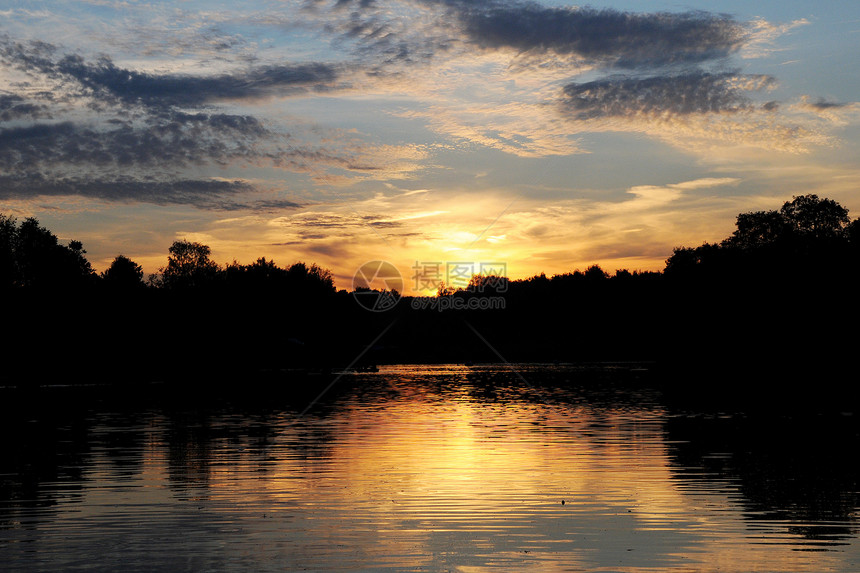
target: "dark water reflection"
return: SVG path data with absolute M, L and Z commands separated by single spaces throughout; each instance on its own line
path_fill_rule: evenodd
M 98 393 L 57 389 L 41 394 L 38 405 L 4 394 L 0 467 L 0 559 L 4 570 L 394 570 L 427 571 L 539 570 L 678 571 L 847 571 L 860 569 L 858 542 L 858 421 L 850 412 L 802 416 L 780 413 L 705 413 L 666 407 L 657 391 L 626 380 L 612 369 L 525 368 L 515 375 L 504 368 L 430 367 L 385 367 L 381 373 L 345 376 L 321 401 L 301 416 L 317 388 L 299 398 L 274 393 L 253 401 L 224 397 L 185 401 L 151 392 L 123 400 L 100 398 Z

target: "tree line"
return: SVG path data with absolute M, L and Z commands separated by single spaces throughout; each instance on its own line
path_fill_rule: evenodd
M 34 218 L 27 218 L 19 224 L 15 218 L 0 214 L 0 286 L 10 289 L 54 290 L 96 288 L 101 287 L 116 291 L 133 291 L 149 287 L 177 291 L 226 287 L 230 289 L 285 289 L 296 288 L 325 292 L 334 290 L 332 272 L 315 264 L 308 265 L 301 261 L 283 269 L 263 256 L 247 266 L 236 262 L 221 266 L 211 259 L 211 250 L 209 246 L 193 241 L 177 240 L 168 248 L 167 265 L 145 279 L 142 266 L 123 254 L 117 255 L 106 270 L 99 274 L 94 271 L 81 242 L 73 239 L 68 245 L 61 244 L 57 237 Z
M 795 197 L 776 210 L 739 213 L 734 234 L 717 243 L 705 243 L 696 247 L 676 247 L 661 271 L 631 271 L 619 268 L 612 276 L 597 265 L 548 277 L 544 274 L 510 281 L 505 277 L 474 276 L 468 287 L 456 289 L 441 284 L 436 295 L 445 296 L 459 293 L 498 292 L 503 290 L 561 288 L 567 285 L 606 281 L 650 281 L 664 277 L 685 278 L 778 277 L 786 269 L 804 267 L 822 272 L 844 272 L 855 266 L 860 248 L 860 219 L 851 220 L 847 209 L 832 200 L 810 194 Z M 76 289 L 100 286 L 118 290 L 133 290 L 147 287 L 180 291 L 192 289 L 269 289 L 298 288 L 329 292 L 335 291 L 331 270 L 301 261 L 283 269 L 264 257 L 245 265 L 234 262 L 222 266 L 212 260 L 210 247 L 194 241 L 177 240 L 168 248 L 167 265 L 145 278 L 141 266 L 123 254 L 118 255 L 100 275 L 93 270 L 80 241 L 72 240 L 65 246 L 35 218 L 27 218 L 19 224 L 15 218 L 0 214 L 0 286 L 7 288 L 58 289 Z
M 797 197 L 784 203 L 779 210 L 760 211 L 738 214 L 734 233 L 719 243 L 707 243 L 691 248 L 676 248 L 667 261 L 664 273 L 668 276 L 701 277 L 715 278 L 742 275 L 750 277 L 784 279 L 787 273 L 805 272 L 811 275 L 819 273 L 818 279 L 829 273 L 856 272 L 856 265 L 860 251 L 860 219 L 851 220 L 847 209 L 836 202 L 811 194 Z
M 731 236 L 719 242 L 674 249 L 662 271 L 605 271 L 598 265 L 566 273 L 515 279 L 476 275 L 465 289 L 452 289 L 440 284 L 439 297 L 504 297 L 504 306 L 450 305 L 445 313 L 432 306 L 412 305 L 407 297 L 387 312 L 368 312 L 348 291 L 335 289 L 330 270 L 300 262 L 283 268 L 262 257 L 249 264 L 216 264 L 207 245 L 183 240 L 172 243 L 164 268 L 146 279 L 139 264 L 120 254 L 103 273 L 94 272 L 79 241 L 63 244 L 36 220 L 0 216 L 0 274 L 9 335 L 5 351 L 18 359 L 0 373 L 0 383 L 64 379 L 70 376 L 116 381 L 133 379 L 185 381 L 222 379 L 229 386 L 249 372 L 338 368 L 359 359 L 368 363 L 641 361 L 670 368 L 679 388 L 709 388 L 735 395 L 756 387 L 772 392 L 798 377 L 822 386 L 824 380 L 846 380 L 858 339 L 849 312 L 860 283 L 860 226 L 839 203 L 807 194 L 785 202 L 779 210 L 741 213 Z M 49 358 L 30 363 L 20 357 L 35 355 Z

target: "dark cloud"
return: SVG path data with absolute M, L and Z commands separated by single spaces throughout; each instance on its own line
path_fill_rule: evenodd
M 110 57 L 86 58 L 40 41 L 21 42 L 0 35 L 0 63 L 29 75 L 32 91 L 18 83 L 19 92 L 0 96 L 0 171 L 10 183 L 31 178 L 34 183 L 28 192 L 20 182 L 17 193 L 76 194 L 106 199 L 189 203 L 210 208 L 291 208 L 295 204 L 244 204 L 234 196 L 251 190 L 250 185 L 206 179 L 187 181 L 189 167 L 260 163 L 309 173 L 319 165 L 366 174 L 382 170 L 374 154 L 362 154 L 359 145 L 341 140 L 319 147 L 295 142 L 288 134 L 275 132 L 256 117 L 213 112 L 213 104 L 336 89 L 344 79 L 346 66 L 312 62 L 243 67 L 232 72 L 207 75 L 144 72 L 119 66 Z M 564 111 L 579 119 L 661 114 L 734 113 L 755 107 L 745 93 L 755 84 L 766 85 L 772 78 L 703 71 L 717 68 L 748 41 L 748 27 L 728 16 L 703 12 L 665 13 L 636 13 L 588 8 L 558 8 L 514 0 L 413 0 L 397 10 L 373 0 L 307 0 L 306 5 L 329 35 L 353 48 L 354 70 L 365 69 L 371 76 L 419 61 L 426 62 L 448 49 L 517 50 L 525 60 L 532 56 L 546 62 L 583 62 L 602 70 L 619 69 L 631 75 L 565 85 L 563 93 Z M 414 15 L 427 13 L 431 6 L 439 21 L 417 20 Z M 81 102 L 97 113 L 81 121 Z M 776 102 L 762 104 L 762 110 L 776 110 Z M 382 227 L 392 223 L 377 221 L 364 223 Z M 38 92 L 48 83 L 53 91 Z M 819 109 L 837 105 L 820 102 Z
M 740 49 L 748 37 L 747 28 L 728 16 L 701 12 L 671 13 L 630 13 L 608 9 L 547 7 L 535 3 L 515 2 L 467 2 L 460 0 L 447 0 L 462 24 L 468 38 L 486 49 L 512 48 L 521 52 L 544 53 L 550 52 L 564 56 L 570 56 L 596 65 L 635 68 L 681 64 L 686 65 L 724 58 Z
M 338 0 L 325 11 L 320 1 L 313 9 L 319 19 L 325 33 L 333 38 L 334 47 L 340 51 L 350 53 L 355 57 L 354 62 L 372 76 L 386 75 L 391 72 L 391 65 L 396 70 L 400 64 L 428 63 L 438 52 L 445 51 L 451 42 L 453 26 L 446 26 L 442 33 L 434 27 L 439 23 L 431 18 L 415 19 L 416 14 L 410 15 L 390 10 L 390 6 L 384 6 L 371 1 Z
M 254 208 L 261 210 L 276 210 L 300 208 L 302 205 L 295 202 L 283 199 L 278 199 L 274 200 L 264 200 L 253 203 Z
M 43 123 L 0 129 L 0 169 L 8 173 L 19 173 L 36 169 L 50 169 L 56 173 L 70 166 L 86 166 L 90 168 L 148 168 L 173 169 L 209 163 L 224 164 L 233 159 L 242 158 L 250 159 L 256 156 L 255 144 L 268 136 L 268 131 L 253 117 L 222 114 L 192 114 L 175 112 L 166 116 L 151 117 L 141 126 L 120 121 L 111 123 L 107 130 L 69 122 Z
M 806 105 L 810 108 L 816 111 L 823 111 L 842 108 L 846 107 L 846 104 L 837 102 L 831 102 L 827 101 L 820 97 L 816 102 L 808 102 Z
M 295 203 L 278 201 L 246 204 L 232 196 L 254 190 L 250 185 L 211 179 L 187 180 L 188 168 L 265 163 L 307 172 L 310 162 L 345 167 L 355 160 L 348 155 L 296 143 L 288 134 L 273 131 L 253 116 L 211 112 L 211 103 L 325 89 L 338 78 L 338 71 L 326 64 L 272 65 L 212 76 L 162 75 L 144 73 L 119 67 L 106 56 L 89 62 L 78 55 L 63 55 L 58 47 L 45 42 L 20 43 L 0 36 L 0 63 L 27 73 L 35 81 L 16 84 L 18 90 L 30 89 L 32 85 L 53 84 L 55 92 L 30 90 L 31 102 L 18 94 L 0 95 L 0 171 L 6 176 L 6 197 L 71 194 L 109 200 L 135 200 L 153 203 L 178 203 L 230 210 L 240 208 L 271 210 L 296 207 Z M 68 109 L 82 109 L 81 103 L 99 115 L 69 121 Z
M 335 5 L 335 9 L 340 9 L 353 8 L 358 7 L 364 9 L 373 7 L 377 4 L 375 0 L 336 0 Z
M 767 76 L 741 76 L 732 72 L 714 74 L 702 71 L 678 75 L 642 78 L 616 77 L 566 85 L 563 90 L 565 108 L 578 119 L 588 119 L 604 117 L 627 117 L 639 115 L 680 115 L 714 113 L 734 113 L 755 108 L 754 104 L 745 93 L 744 85 L 759 89 L 773 83 L 773 79 Z M 774 108 L 771 104 L 765 104 L 766 111 Z
M 287 200 L 268 200 L 242 201 L 237 198 L 226 196 L 223 193 L 207 199 L 202 199 L 193 203 L 197 208 L 224 211 L 249 211 L 269 213 L 281 213 L 286 210 L 299 209 L 303 205 Z
M 13 94 L 8 95 L 0 94 L 0 122 L 8 122 L 16 120 L 28 120 L 48 118 L 51 116 L 49 109 L 43 104 L 29 102 L 20 96 Z
M 225 200 L 225 196 L 242 194 L 252 190 L 250 186 L 240 181 L 208 180 L 187 180 L 179 179 L 168 181 L 142 180 L 131 178 L 104 179 L 85 176 L 61 178 L 44 176 L 40 174 L 29 173 L 25 176 L 0 176 L 0 199 L 25 199 L 43 196 L 80 196 L 118 202 L 144 202 L 162 205 L 169 204 L 189 204 L 204 208 L 220 208 L 231 203 Z
M 65 196 L 77 196 L 113 202 L 137 203 L 142 202 L 158 205 L 189 205 L 202 209 L 225 211 L 248 211 L 278 212 L 300 208 L 301 204 L 283 199 L 247 201 L 241 198 L 256 190 L 244 181 L 212 179 L 182 179 L 160 180 L 123 177 L 112 179 L 85 176 L 61 178 L 30 173 L 25 176 L 0 176 L 0 200 L 29 199 L 40 197 Z
M 338 70 L 333 66 L 322 63 L 272 65 L 247 69 L 213 76 L 196 76 L 176 74 L 150 74 L 116 66 L 109 57 L 103 56 L 91 62 L 75 54 L 57 56 L 58 48 L 43 42 L 32 42 L 25 44 L 11 41 L 7 38 L 0 43 L 0 57 L 5 63 L 25 72 L 42 75 L 55 80 L 75 83 L 96 99 L 163 108 L 172 106 L 195 107 L 218 101 L 262 98 L 274 95 L 284 96 L 329 88 L 338 78 Z
M 7 197 L 70 194 L 108 200 L 129 200 L 133 198 L 143 202 L 190 204 L 206 208 L 266 210 L 279 210 L 300 206 L 290 201 L 274 200 L 245 203 L 229 197 L 221 201 L 216 200 L 216 195 L 231 195 L 255 190 L 247 183 L 226 183 L 218 179 L 194 181 L 184 179 L 187 169 L 210 165 L 227 166 L 240 162 L 253 163 L 265 162 L 297 171 L 312 171 L 311 165 L 324 164 L 346 167 L 351 158 L 327 150 L 280 146 L 273 135 L 254 117 L 233 115 L 173 112 L 167 116 L 151 116 L 141 126 L 129 121 L 113 120 L 106 129 L 69 122 L 41 123 L 0 129 L 0 172 L 6 173 Z
M 722 61 L 738 51 L 750 39 L 751 27 L 729 16 L 702 11 L 638 13 L 610 9 L 551 7 L 534 2 L 513 0 L 416 0 L 411 4 L 414 11 L 397 12 L 377 3 L 346 0 L 335 0 L 331 2 L 314 1 L 307 5 L 322 19 L 325 31 L 353 49 L 363 62 L 376 61 L 374 72 L 383 73 L 388 64 L 427 63 L 439 54 L 455 49 L 512 50 L 518 52 L 518 64 L 558 65 L 583 64 L 604 68 L 622 68 L 636 70 L 697 65 Z M 435 14 L 429 21 L 424 13 L 429 8 L 435 8 Z
M 100 127 L 69 122 L 46 122 L 0 129 L 0 173 L 0 198 L 31 198 L 42 195 L 51 196 L 74 195 L 109 201 L 134 201 L 158 204 L 189 204 L 200 208 L 228 210 L 246 209 L 271 211 L 298 207 L 296 203 L 283 200 L 246 203 L 239 196 L 255 190 L 250 184 L 213 178 L 188 179 L 183 174 L 187 168 L 208 165 L 225 166 L 240 161 L 254 162 L 263 159 L 278 161 L 295 151 L 281 151 L 275 146 L 269 145 L 272 134 L 254 117 L 235 115 L 173 112 L 150 116 L 140 123 L 115 119 Z

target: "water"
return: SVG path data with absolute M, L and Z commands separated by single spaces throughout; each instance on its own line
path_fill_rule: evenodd
M 309 407 L 324 384 L 303 381 L 304 395 L 274 394 L 249 401 L 221 395 L 202 401 L 141 395 L 130 400 L 98 399 L 99 392 L 56 389 L 43 394 L 39 407 L 13 404 L 5 393 L 0 481 L 0 563 L 4 570 L 243 571 L 860 571 L 858 535 L 858 423 L 849 412 L 812 416 L 691 411 L 667 406 L 661 394 L 612 370 L 525 366 L 515 373 L 499 367 L 384 366 L 379 373 L 346 375 Z

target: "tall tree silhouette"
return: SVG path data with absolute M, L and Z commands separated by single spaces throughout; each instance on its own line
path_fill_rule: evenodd
M 40 225 L 36 218 L 27 218 L 20 225 L 16 225 L 16 219 L 0 215 L 0 279 L 5 287 L 26 287 L 42 289 L 57 289 L 80 288 L 91 285 L 95 275 L 80 241 L 72 240 L 67 246 L 60 244 L 58 238 L 48 230 Z
M 209 246 L 196 242 L 181 240 L 173 243 L 169 249 L 168 264 L 161 269 L 164 287 L 171 289 L 184 289 L 210 286 L 217 276 L 220 267 L 210 259 L 211 251 Z
M 736 229 L 731 236 L 716 245 L 707 243 L 695 248 L 677 247 L 666 263 L 665 274 L 669 276 L 729 279 L 762 276 L 783 280 L 799 267 L 820 272 L 829 269 L 844 271 L 847 262 L 845 255 L 852 246 L 852 236 L 856 236 L 856 226 L 851 223 L 847 209 L 835 201 L 810 194 L 795 197 L 777 210 L 742 213 L 737 216 Z
M 850 221 L 848 210 L 833 200 L 820 198 L 814 194 L 793 197 L 792 201 L 785 202 L 779 210 L 750 212 L 738 214 L 736 225 L 738 229 L 721 244 L 726 247 L 736 247 L 744 249 L 755 249 L 771 245 L 826 240 L 843 239 Z
M 731 236 L 723 242 L 723 246 L 745 249 L 755 249 L 774 244 L 785 237 L 790 228 L 783 214 L 777 211 L 758 211 L 738 214 L 736 224 L 737 228 Z
M 17 277 L 16 245 L 17 241 L 17 225 L 14 218 L 0 214 L 0 288 L 10 287 L 16 284 Z
M 850 222 L 847 209 L 830 199 L 821 199 L 815 194 L 794 197 L 792 201 L 785 203 L 779 211 L 793 232 L 801 236 L 816 239 L 829 239 L 841 237 L 845 228 Z

